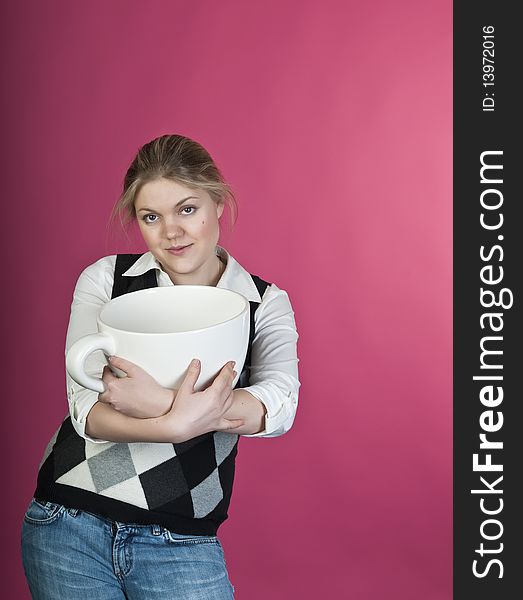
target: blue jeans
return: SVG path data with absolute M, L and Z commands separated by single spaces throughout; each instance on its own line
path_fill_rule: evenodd
M 77 509 L 69 509 L 59 504 L 49 502 L 41 503 L 33 499 L 26 512 L 22 528 L 22 561 L 33 600 L 121 600 L 125 599 L 136 600 L 232 600 L 234 589 L 228 578 L 222 546 L 217 537 L 176 534 L 159 525 L 144 525 L 120 523 Z

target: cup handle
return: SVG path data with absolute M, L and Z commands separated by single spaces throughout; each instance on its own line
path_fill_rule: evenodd
M 66 370 L 74 381 L 84 387 L 100 393 L 104 392 L 104 384 L 101 378 L 96 378 L 89 375 L 85 372 L 85 362 L 88 356 L 93 352 L 100 349 L 109 355 L 115 355 L 115 343 L 112 337 L 106 334 L 100 333 L 86 335 L 72 345 L 66 355 Z

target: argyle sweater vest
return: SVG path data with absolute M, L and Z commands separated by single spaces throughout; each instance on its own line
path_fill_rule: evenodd
M 119 522 L 143 524 L 159 524 L 176 533 L 199 535 L 216 535 L 218 528 L 226 518 L 232 491 L 239 435 L 220 432 L 208 432 L 182 443 L 94 443 L 80 436 L 73 427 L 68 415 L 48 444 L 39 467 L 35 498 L 62 504 L 70 508 L 78 508 Z M 153 268 L 143 275 L 133 277 L 121 275 L 142 255 L 138 254 L 117 255 L 112 298 L 138 290 L 157 286 L 156 272 Z M 250 334 L 246 360 L 236 387 L 245 387 L 249 382 L 249 371 L 252 341 L 254 337 L 254 314 L 260 303 L 250 302 Z M 270 284 L 251 274 L 261 297 Z

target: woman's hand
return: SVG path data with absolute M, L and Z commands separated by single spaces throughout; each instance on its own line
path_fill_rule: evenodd
M 178 443 L 211 431 L 228 431 L 233 432 L 244 424 L 244 419 L 227 419 L 223 416 L 231 406 L 233 399 L 232 384 L 237 372 L 233 371 L 234 362 L 229 362 L 223 367 L 210 386 L 200 392 L 195 392 L 194 387 L 201 372 L 201 365 L 199 360 L 193 360 L 190 365 L 186 376 L 176 395 L 175 400 L 169 413 L 164 418 L 171 420 Z
M 116 356 L 109 358 L 111 365 L 125 372 L 127 377 L 120 378 L 114 375 L 110 368 L 106 365 L 103 370 L 102 380 L 105 385 L 105 391 L 98 395 L 98 400 L 109 405 L 115 410 L 132 417 L 143 418 L 159 417 L 169 412 L 176 396 L 176 390 L 165 388 L 158 384 L 155 379 L 139 366 L 125 359 Z

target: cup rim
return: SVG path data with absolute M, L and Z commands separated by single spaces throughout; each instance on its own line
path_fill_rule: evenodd
M 102 324 L 106 328 L 132 335 L 148 336 L 169 335 L 179 335 L 192 334 L 213 329 L 243 316 L 249 307 L 249 301 L 242 293 L 224 288 L 219 288 L 215 286 L 188 284 L 179 284 L 175 286 L 158 287 L 148 288 L 127 293 L 110 300 L 102 307 L 97 317 L 98 324 Z M 133 331 L 116 327 L 107 323 L 103 319 L 103 314 L 109 304 L 115 305 L 119 301 L 125 301 L 125 298 L 137 294 L 154 294 L 171 293 L 173 289 L 202 288 L 202 287 L 220 291 L 220 293 L 232 294 L 240 297 L 244 304 L 243 308 L 234 316 L 214 324 L 206 327 L 175 332 L 143 332 Z

